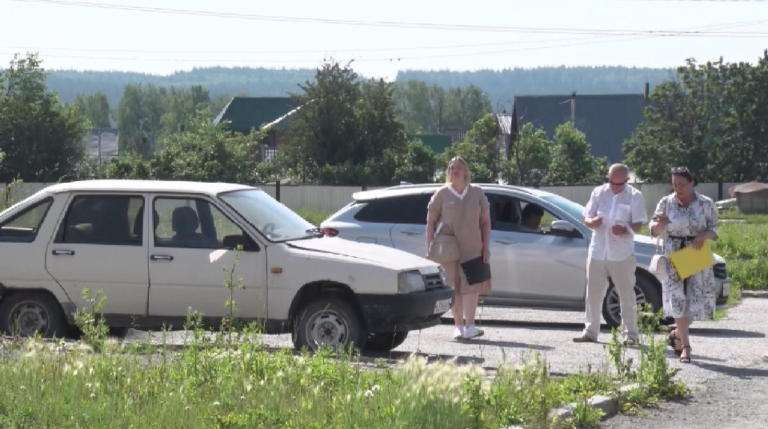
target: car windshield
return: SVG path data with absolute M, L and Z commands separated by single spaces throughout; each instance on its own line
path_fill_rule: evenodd
M 236 211 L 249 223 L 272 241 L 284 241 L 317 236 L 317 234 L 312 232 L 316 227 L 308 222 L 284 205 L 274 199 L 262 190 L 253 189 L 228 192 L 218 195 L 224 202 Z
M 569 214 L 579 221 L 583 223 L 583 211 L 585 207 L 571 200 L 565 198 L 558 195 L 551 194 L 541 196 L 541 198 L 555 205 Z

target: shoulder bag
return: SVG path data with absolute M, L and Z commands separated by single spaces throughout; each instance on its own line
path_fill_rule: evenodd
M 445 234 L 439 234 L 444 224 L 440 222 L 429 245 L 427 259 L 431 260 L 440 264 L 448 264 L 460 261 L 460 250 L 458 240 L 453 231 L 451 235 Z M 466 200 L 462 200 L 462 212 L 459 223 L 459 227 L 463 224 L 464 214 L 466 206 Z M 465 198 L 469 198 L 469 188 L 466 193 Z

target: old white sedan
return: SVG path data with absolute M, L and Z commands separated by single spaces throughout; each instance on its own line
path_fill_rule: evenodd
M 328 236 L 258 188 L 235 184 L 157 181 L 97 180 L 53 185 L 0 213 L 0 331 L 23 335 L 63 336 L 73 322 L 73 311 L 87 304 L 80 295 L 83 288 L 102 291 L 106 299 L 102 311 L 109 326 L 158 329 L 164 324 L 181 330 L 189 308 L 201 312 L 208 326 L 217 325 L 230 310 L 224 305 L 230 293 L 223 283 L 235 261 L 236 247 L 241 247 L 233 278 L 241 277 L 245 288 L 234 291 L 238 319 L 261 321 L 266 333 L 293 333 L 295 347 L 314 349 L 322 345 L 388 350 L 401 344 L 409 331 L 435 326 L 450 306 L 452 295 L 439 265 L 403 251 Z

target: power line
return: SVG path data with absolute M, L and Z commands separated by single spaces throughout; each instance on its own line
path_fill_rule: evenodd
M 310 23 L 410 29 L 420 29 L 489 32 L 513 32 L 563 34 L 583 34 L 624 36 L 643 33 L 650 34 L 675 35 L 696 34 L 696 31 L 669 31 L 647 30 L 632 31 L 622 30 L 564 28 L 553 27 L 547 28 L 508 26 L 489 26 L 458 24 L 443 24 L 418 22 L 414 23 L 385 21 L 366 21 L 313 18 L 252 14 L 207 11 L 195 10 L 94 3 L 79 1 L 51 0 L 4 0 L 26 3 L 35 3 L 117 10 L 192 16 L 215 17 L 220 18 L 277 22 Z M 716 33 L 722 36 L 735 36 L 750 35 L 768 36 L 768 33 Z

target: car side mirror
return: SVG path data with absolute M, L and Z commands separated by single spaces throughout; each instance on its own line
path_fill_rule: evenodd
M 556 220 L 551 223 L 550 228 L 551 232 L 557 235 L 569 237 L 577 237 L 578 232 L 573 224 L 567 221 L 563 220 Z
M 223 245 L 225 249 L 231 250 L 235 250 L 238 246 L 242 246 L 242 251 L 257 251 L 260 249 L 257 243 L 254 242 L 249 236 L 243 235 L 229 235 L 224 237 L 223 241 Z

